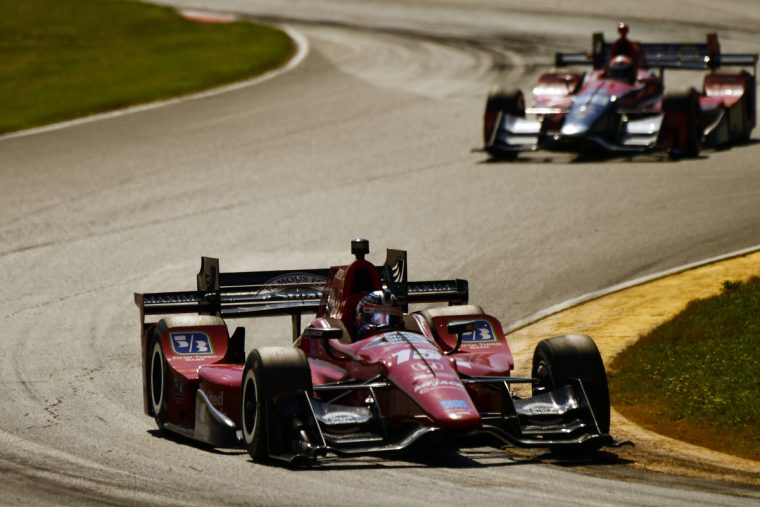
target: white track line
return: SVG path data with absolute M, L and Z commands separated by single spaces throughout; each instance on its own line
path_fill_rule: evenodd
M 285 66 L 278 68 L 251 79 L 215 88 L 201 92 L 170 99 L 143 104 L 57 123 L 35 128 L 0 135 L 0 141 L 39 134 L 136 113 L 155 109 L 183 102 L 206 98 L 254 86 L 290 71 L 300 64 L 308 54 L 309 50 L 308 40 L 299 32 L 289 27 L 285 26 L 282 28 L 294 42 L 296 46 L 296 53 Z
M 505 332 L 509 333 L 518 330 L 544 318 L 558 313 L 586 302 L 617 292 L 658 279 L 714 263 L 746 255 L 760 251 L 760 244 L 726 254 L 706 259 L 667 270 L 627 281 L 607 288 L 592 292 L 540 310 L 524 318 L 516 321 L 505 328 Z

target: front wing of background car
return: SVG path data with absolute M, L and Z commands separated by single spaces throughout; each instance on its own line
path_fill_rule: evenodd
M 515 155 L 520 152 L 541 150 L 571 152 L 583 152 L 587 150 L 600 149 L 611 153 L 634 154 L 650 152 L 658 149 L 657 143 L 663 119 L 663 114 L 646 115 L 619 113 L 624 117 L 614 141 L 598 134 L 570 134 L 547 129 L 547 115 L 564 114 L 564 111 L 559 111 L 540 109 L 527 109 L 525 117 L 514 116 L 506 113 L 500 113 L 495 123 L 493 134 L 483 150 L 494 157 Z

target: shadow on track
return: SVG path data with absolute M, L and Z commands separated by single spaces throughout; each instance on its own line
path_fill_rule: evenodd
M 760 139 L 751 139 L 745 142 L 715 148 L 703 149 L 699 156 L 690 158 L 672 158 L 665 152 L 640 153 L 629 155 L 622 155 L 601 150 L 597 151 L 590 150 L 577 153 L 569 152 L 535 151 L 527 151 L 507 157 L 489 157 L 477 162 L 478 165 L 501 165 L 524 164 L 571 164 L 575 165 L 608 163 L 612 162 L 627 163 L 633 162 L 642 163 L 676 164 L 689 161 L 709 159 L 711 154 L 728 152 L 737 149 L 754 146 L 760 144 Z M 473 149 L 473 153 L 484 153 L 479 149 Z
M 536 449 L 481 447 L 458 448 L 450 446 L 422 446 L 414 447 L 398 454 L 376 455 L 345 457 L 330 455 L 321 458 L 310 466 L 281 466 L 285 469 L 309 471 L 391 469 L 442 468 L 458 469 L 507 467 L 530 464 L 551 464 L 565 467 L 619 465 L 629 464 L 633 462 L 622 458 L 612 452 L 599 450 L 577 455 L 554 453 Z M 163 439 L 215 455 L 240 456 L 247 456 L 247 452 L 242 448 L 217 448 L 172 432 L 152 429 L 147 431 L 152 437 Z M 285 464 L 273 462 L 273 467 Z M 249 457 L 248 463 L 255 464 Z
M 235 456 L 242 455 L 247 455 L 247 451 L 241 447 L 239 448 L 220 448 L 209 445 L 172 432 L 158 429 L 152 429 L 147 431 L 153 437 L 169 441 L 211 453 L 211 454 Z
M 632 461 L 620 457 L 616 454 L 608 451 L 594 451 L 581 456 L 559 455 L 542 450 L 540 451 L 511 448 L 506 449 L 484 447 L 463 449 L 450 448 L 413 450 L 403 454 L 386 456 L 343 457 L 331 456 L 321 458 L 315 465 L 302 469 L 316 471 L 386 469 L 426 469 L 430 468 L 455 469 L 497 468 L 536 464 L 547 464 L 567 467 L 630 465 Z

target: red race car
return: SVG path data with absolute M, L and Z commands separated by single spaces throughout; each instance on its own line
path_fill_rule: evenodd
M 594 341 L 583 335 L 558 336 L 541 341 L 534 351 L 531 378 L 512 377 L 513 359 L 500 322 L 469 302 L 466 280 L 408 281 L 406 251 L 388 250 L 385 265 L 377 266 L 364 259 L 370 248 L 366 240 L 353 240 L 353 263 L 327 269 L 222 273 L 217 259 L 203 258 L 196 291 L 138 294 L 134 298 L 140 310 L 145 413 L 155 418 L 159 428 L 219 447 L 244 445 L 255 462 L 279 460 L 305 465 L 328 453 L 339 455 L 371 454 L 404 450 L 419 441 L 434 438 L 453 446 L 464 445 L 466 435 L 489 435 L 495 444 L 584 451 L 618 443 L 609 435 L 610 409 L 605 369 Z M 255 348 L 245 357 L 244 328 L 238 327 L 230 336 L 225 319 L 286 315 L 292 316 L 293 346 Z M 315 312 L 316 316 L 301 333 L 301 314 Z M 409 312 L 409 306 L 427 303 L 428 309 Z M 166 315 L 156 322 L 146 322 L 146 315 Z M 520 384 L 526 393 L 521 398 L 513 390 Z
M 602 33 L 593 34 L 593 53 L 556 53 L 555 67 L 591 65 L 592 71 L 557 70 L 543 74 L 532 90 L 533 103 L 527 108 L 521 90 L 495 90 L 487 99 L 484 118 L 484 150 L 496 159 L 515 159 L 519 152 L 541 149 L 582 153 L 593 152 L 631 154 L 661 151 L 673 157 L 697 157 L 702 146 L 719 147 L 748 141 L 756 122 L 756 68 L 758 54 L 721 54 L 717 34 L 708 34 L 706 43 L 667 43 L 643 44 L 627 39 L 628 27 L 622 23 L 618 27 L 619 39 L 611 44 L 605 42 Z M 664 93 L 664 69 L 710 70 L 704 77 L 702 92 L 689 88 Z M 732 73 L 717 71 L 726 66 L 742 66 L 752 68 L 752 74 L 744 70 Z

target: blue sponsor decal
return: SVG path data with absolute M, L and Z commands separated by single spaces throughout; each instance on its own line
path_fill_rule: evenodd
M 481 320 L 477 322 L 477 327 L 475 331 L 462 333 L 462 343 L 472 343 L 495 342 L 497 340 L 489 321 Z
M 442 400 L 441 403 L 442 408 L 446 410 L 455 409 L 468 409 L 470 405 L 466 400 Z
M 174 352 L 179 355 L 210 355 L 214 353 L 210 337 L 204 333 L 200 332 L 185 332 L 181 333 L 170 333 L 171 344 Z

